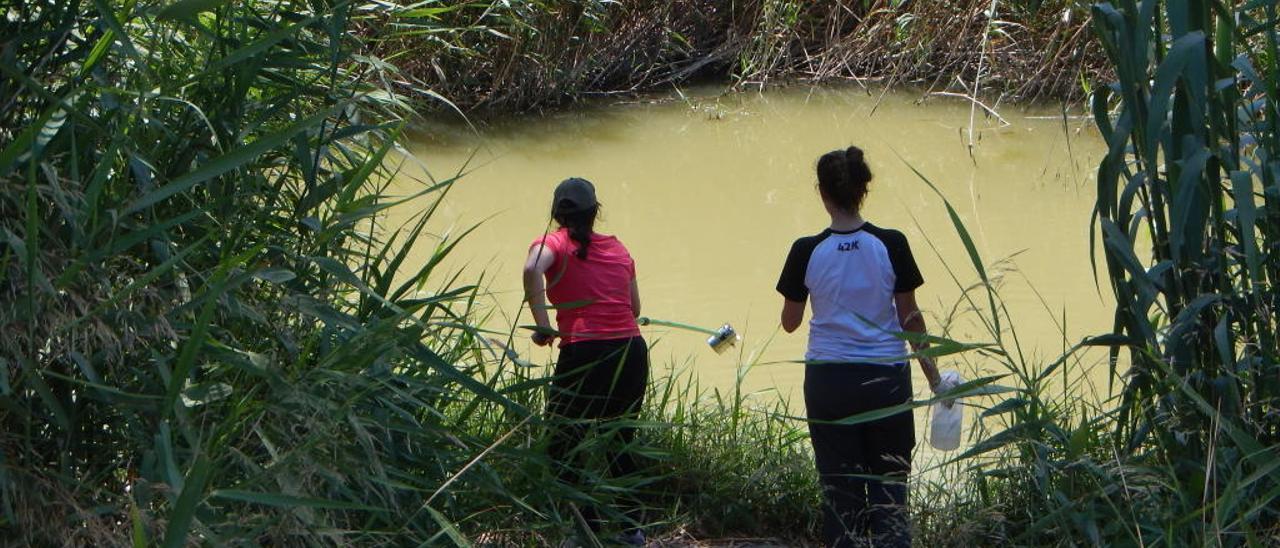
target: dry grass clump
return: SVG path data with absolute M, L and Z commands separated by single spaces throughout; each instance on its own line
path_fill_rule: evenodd
M 1063 98 L 1077 101 L 1085 94 L 1079 82 L 1095 80 L 1106 65 L 1088 30 L 1091 16 L 1084 6 L 1071 1 L 994 3 L 982 0 L 950 2 L 752 0 L 745 2 L 718 0 L 667 0 L 663 1 L 620 2 L 455 3 L 446 8 L 399 7 L 383 5 L 368 10 L 361 28 L 400 69 L 400 82 L 410 93 L 441 95 L 463 109 L 504 110 L 537 109 L 585 97 L 631 93 L 712 78 L 750 86 L 783 81 L 824 82 L 846 80 L 922 84 L 932 89 L 975 95 L 980 87 L 995 89 L 997 95 L 1011 99 Z

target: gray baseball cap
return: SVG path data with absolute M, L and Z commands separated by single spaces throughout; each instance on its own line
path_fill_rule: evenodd
M 589 210 L 597 206 L 595 190 L 592 183 L 584 179 L 576 177 L 571 177 L 561 182 L 554 191 L 552 209 L 553 214 L 571 214 Z

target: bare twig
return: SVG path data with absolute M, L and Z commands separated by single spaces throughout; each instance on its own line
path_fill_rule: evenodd
M 941 96 L 956 97 L 965 99 L 971 102 L 971 108 L 980 107 L 989 114 L 994 117 L 1001 123 L 1001 127 L 1005 127 L 1013 125 L 1006 120 L 994 109 L 988 106 L 973 96 L 962 93 L 937 91 L 939 92 L 932 92 L 928 95 Z M 974 122 L 973 115 L 971 114 L 969 127 L 970 139 L 970 149 L 973 145 L 972 140 L 972 135 Z

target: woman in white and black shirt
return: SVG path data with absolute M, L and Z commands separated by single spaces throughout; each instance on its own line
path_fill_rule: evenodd
M 818 235 L 803 237 L 793 243 L 776 288 L 785 298 L 780 322 L 787 332 L 793 332 L 802 322 L 807 302 L 813 306 L 806 357 L 805 398 L 815 458 L 824 494 L 824 539 L 830 547 L 856 546 L 866 539 L 874 539 L 875 546 L 910 546 L 906 482 L 915 443 L 913 415 L 910 410 L 884 418 L 855 425 L 832 424 L 846 417 L 910 401 L 912 392 L 907 346 L 896 334 L 904 331 L 925 333 L 925 326 L 913 293 L 923 282 L 905 237 L 898 231 L 877 227 L 863 220 L 860 209 L 872 176 L 859 147 L 825 153 L 817 164 L 819 193 L 832 223 Z M 918 359 L 932 389 L 939 381 L 937 370 L 929 358 Z M 912 343 L 917 352 L 925 345 Z

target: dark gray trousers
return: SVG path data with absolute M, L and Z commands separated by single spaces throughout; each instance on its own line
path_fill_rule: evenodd
M 906 547 L 911 545 L 906 483 L 915 441 L 914 419 L 911 410 L 861 424 L 845 425 L 810 422 L 809 428 L 824 499 L 823 539 L 828 546 L 841 548 L 855 546 Z M 858 414 L 911 401 L 910 369 L 906 364 L 807 364 L 804 389 L 808 416 L 811 421 L 835 421 Z
M 565 483 L 577 485 L 583 481 L 578 468 L 581 463 L 580 447 L 593 431 L 603 435 L 609 473 L 616 478 L 635 474 L 640 468 L 634 453 L 636 427 L 628 423 L 636 420 L 641 409 L 647 385 L 649 368 L 648 349 L 644 339 L 638 336 L 632 338 L 575 342 L 562 346 L 547 400 L 547 413 L 554 422 L 548 454 L 556 465 L 558 478 Z M 603 522 L 598 508 L 584 507 L 582 512 L 589 525 L 598 531 Z M 622 510 L 633 522 L 643 522 L 639 504 Z

